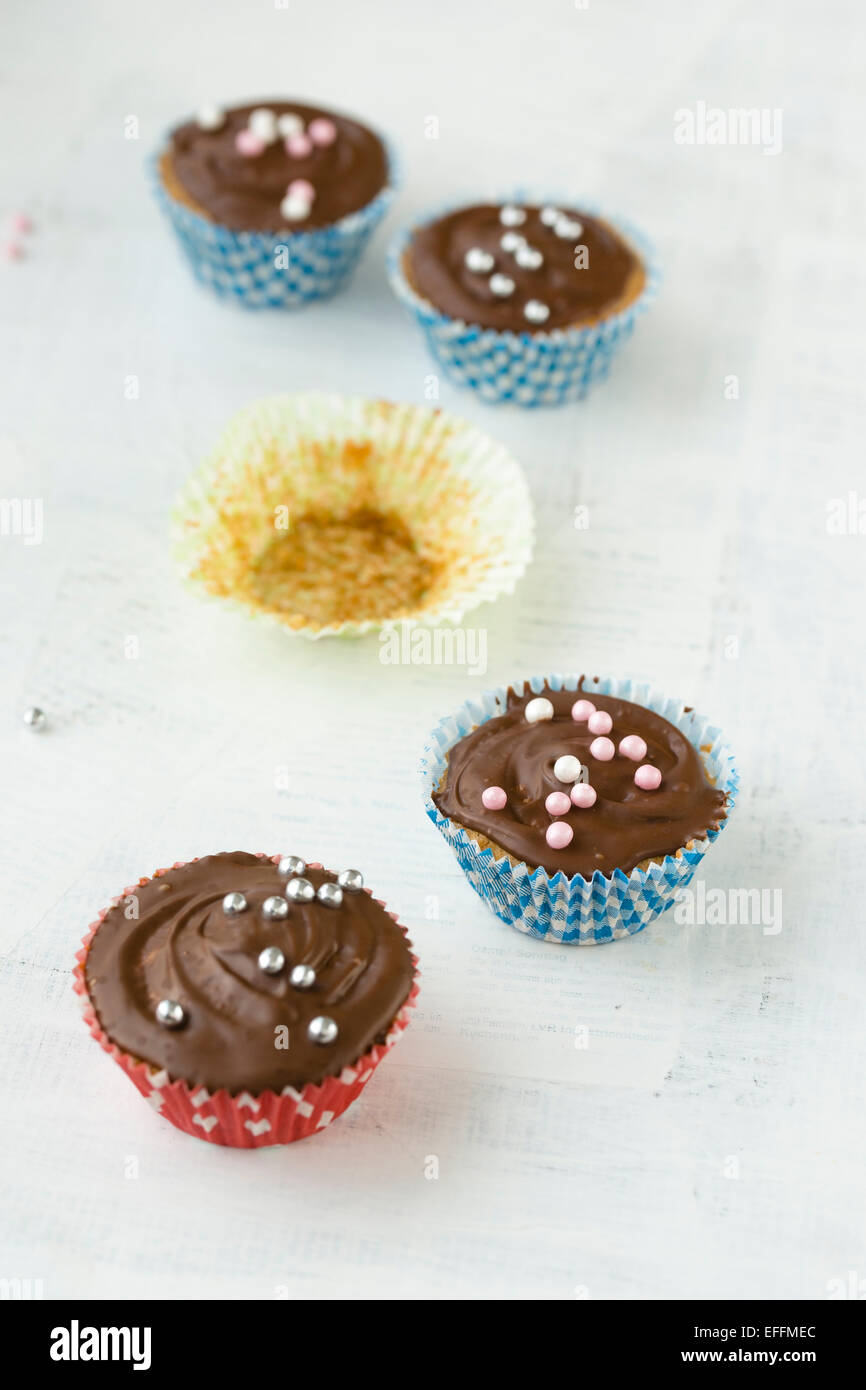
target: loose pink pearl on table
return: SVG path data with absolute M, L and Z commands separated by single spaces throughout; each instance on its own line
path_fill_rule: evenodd
M 573 840 L 573 829 L 566 821 L 555 821 L 546 829 L 546 841 L 551 848 L 558 849 L 564 848 Z
M 336 141 L 338 133 L 336 125 L 329 119 L 321 117 L 311 121 L 308 127 L 308 132 L 315 144 L 323 147 L 331 145 Z
M 260 156 L 265 150 L 265 142 L 249 128 L 244 128 L 235 135 L 235 146 L 239 153 L 246 157 L 252 158 Z
M 563 815 L 570 809 L 571 803 L 569 797 L 566 793 L 558 791 L 553 791 L 547 797 L 545 801 L 545 807 L 549 814 L 553 816 L 559 816 Z
M 306 133 L 300 132 L 287 138 L 285 142 L 285 148 L 287 153 L 294 158 L 306 158 L 313 152 L 313 142 Z
M 583 809 L 588 809 L 594 805 L 597 799 L 597 794 L 596 789 L 587 783 L 581 783 L 579 782 L 574 784 L 571 790 L 571 800 L 574 806 Z
M 310 202 L 314 201 L 316 191 L 312 183 L 305 179 L 295 179 L 288 185 L 287 194 L 290 196 L 300 198 Z
M 3 258 L 10 261 L 20 259 L 23 255 L 23 249 L 18 243 L 11 241 L 3 244 L 2 249 Z
M 11 228 L 14 233 L 22 234 L 26 234 L 32 231 L 33 227 L 33 223 L 27 214 L 19 211 L 13 213 L 10 222 Z
M 615 747 L 612 741 L 606 737 L 597 737 L 590 745 L 590 752 L 593 757 L 600 761 L 607 761 L 612 760 L 615 754 Z
M 482 802 L 485 808 L 489 810 L 500 810 L 504 808 L 507 803 L 507 796 L 505 790 L 498 786 L 494 785 L 487 788 L 482 792 Z
M 659 769 L 649 764 L 644 764 L 637 769 L 634 776 L 635 785 L 644 790 L 655 790 L 660 786 L 662 779 L 662 775 Z
M 572 719 L 578 722 L 586 721 L 596 712 L 596 707 L 589 701 L 585 699 L 580 699 L 573 704 L 571 711 Z
M 606 711 L 596 711 L 588 718 L 588 728 L 590 732 L 600 735 L 604 735 L 611 732 L 613 725 L 612 717 Z
M 639 761 L 645 757 L 647 753 L 647 745 L 644 739 L 637 735 L 628 735 L 620 741 L 618 750 L 620 754 L 634 761 Z

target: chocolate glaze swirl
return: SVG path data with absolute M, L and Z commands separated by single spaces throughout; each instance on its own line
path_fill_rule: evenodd
M 446 780 L 432 798 L 442 813 L 522 863 L 589 879 L 597 870 L 608 877 L 617 868 L 627 873 L 646 860 L 672 854 L 725 818 L 725 795 L 710 783 L 699 754 L 684 734 L 662 716 L 632 702 L 598 693 L 581 678 L 578 692 L 545 688 L 540 693 L 554 704 L 554 719 L 533 724 L 526 722 L 525 707 L 537 695 L 508 692 L 506 712 L 478 726 L 450 750 Z M 627 734 L 638 734 L 647 742 L 648 754 L 640 762 L 655 765 L 663 775 L 659 790 L 642 792 L 633 782 L 638 763 L 618 754 L 608 763 L 594 758 L 588 748 L 596 736 L 571 718 L 571 707 L 581 694 L 614 719 L 610 736 L 616 747 Z M 570 790 L 554 777 L 553 764 L 563 754 L 574 754 L 589 771 L 589 781 L 598 793 L 593 808 L 573 809 L 564 815 L 575 835 L 566 849 L 554 850 L 546 843 L 545 832 L 553 819 L 544 806 L 550 792 Z M 502 811 L 485 810 L 481 798 L 485 787 L 502 786 L 509 799 Z
M 303 231 L 332 224 L 369 203 L 385 186 L 388 175 L 386 152 L 379 137 L 358 122 L 328 110 L 294 102 L 262 101 L 228 110 L 224 124 L 216 131 L 203 130 L 194 120 L 173 130 L 168 150 L 170 183 L 176 180 L 194 207 L 221 225 L 237 231 Z M 338 131 L 336 142 L 326 147 L 315 146 L 309 155 L 300 159 L 288 156 L 282 138 L 267 147 L 261 155 L 248 158 L 237 151 L 234 138 L 247 124 L 252 111 L 265 106 L 279 115 L 295 113 L 307 123 L 322 116 L 332 120 Z M 304 179 L 312 183 L 317 193 L 309 215 L 301 221 L 287 222 L 279 209 L 291 180 Z
M 316 1083 L 352 1064 L 386 1033 L 410 991 L 413 974 L 409 945 L 399 925 L 367 892 L 345 893 L 340 908 L 291 902 L 287 918 L 274 922 L 263 917 L 262 905 L 267 896 L 284 895 L 287 881 L 272 860 L 238 851 L 205 857 L 144 882 L 136 890 L 138 917 L 127 920 L 125 900 L 109 910 L 93 938 L 85 962 L 86 987 L 104 1032 L 124 1051 L 192 1084 L 237 1093 Z M 156 1006 L 164 997 L 179 1001 L 188 1017 L 180 1030 L 169 1030 L 156 1021 Z M 319 1014 L 335 1020 L 340 1032 L 333 1045 L 321 1045 L 307 1039 L 307 1024 Z M 280 974 L 268 975 L 257 964 L 265 946 L 278 946 L 287 962 Z M 288 982 L 291 967 L 302 963 L 315 967 L 317 978 L 313 989 L 299 990 Z M 222 911 L 222 898 L 234 890 L 244 893 L 250 908 L 230 918 Z M 306 875 L 316 887 L 337 877 L 326 870 L 309 868 Z M 289 1048 L 274 1046 L 279 1026 L 288 1027 Z
M 527 220 L 513 229 L 500 222 L 501 205 L 484 204 L 461 208 L 415 231 L 404 257 L 405 272 L 414 289 L 447 316 L 483 327 L 522 333 L 542 332 L 594 322 L 634 299 L 644 284 L 645 273 L 638 257 L 611 226 L 587 214 L 564 208 L 558 209 L 583 225 L 577 240 L 557 236 L 554 230 L 541 221 L 539 207 L 522 204 Z M 501 238 L 507 231 L 517 231 L 531 247 L 542 252 L 545 262 L 537 269 L 521 269 L 512 253 L 502 249 Z M 493 272 L 473 272 L 465 265 L 466 252 L 476 246 L 494 256 Z M 515 292 L 506 298 L 496 297 L 490 287 L 491 273 L 502 273 L 515 282 Z M 524 314 L 525 303 L 534 299 L 545 303 L 551 312 L 543 324 L 533 325 Z M 574 268 L 576 244 L 587 247 L 588 267 Z

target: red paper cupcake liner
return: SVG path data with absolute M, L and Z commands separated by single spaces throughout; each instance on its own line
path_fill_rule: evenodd
M 89 947 L 108 911 L 150 880 L 144 877 L 118 895 L 90 926 L 76 957 L 73 988 L 82 1001 L 84 1017 L 91 1034 L 120 1067 L 156 1111 L 183 1132 L 210 1143 L 241 1148 L 255 1148 L 290 1143 L 325 1130 L 361 1094 L 377 1067 L 405 1030 L 419 991 L 417 957 L 412 953 L 413 977 L 412 989 L 391 1024 L 384 1042 L 375 1045 L 351 1066 L 344 1067 L 339 1076 L 325 1078 L 321 1084 L 308 1084 L 299 1090 L 288 1085 L 280 1093 L 270 1090 L 254 1094 L 245 1091 L 233 1096 L 223 1089 L 211 1093 L 202 1085 L 193 1086 L 123 1052 L 102 1029 L 87 991 L 84 969 Z M 150 877 L 158 878 L 196 859 L 159 869 Z M 381 900 L 374 899 L 394 919 L 408 941 L 407 930 Z M 280 856 L 259 856 L 278 864 Z M 321 869 L 321 864 L 310 864 L 310 868 Z

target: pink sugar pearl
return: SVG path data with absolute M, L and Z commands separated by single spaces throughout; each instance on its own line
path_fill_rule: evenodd
M 487 788 L 482 792 L 482 802 L 485 808 L 489 810 L 500 810 L 504 808 L 507 803 L 507 796 L 505 790 L 499 786 L 494 785 Z
M 655 790 L 661 785 L 662 777 L 660 770 L 654 766 L 649 764 L 644 764 L 635 771 L 634 779 L 636 786 L 643 790 Z
M 311 121 L 308 127 L 309 134 L 316 145 L 323 147 L 329 146 L 336 141 L 338 133 L 336 125 L 329 119 L 321 117 Z
M 575 783 L 571 790 L 571 801 L 577 808 L 587 809 L 593 806 L 597 799 L 597 794 L 596 789 L 587 783 Z
M 609 734 L 613 727 L 613 723 L 611 715 L 604 711 L 596 711 L 588 718 L 588 728 L 590 732 L 599 735 Z
M 11 261 L 23 258 L 23 248 L 16 242 L 10 241 L 3 244 L 2 249 L 3 258 Z
M 311 202 L 314 200 L 316 193 L 314 186 L 307 179 L 295 179 L 288 186 L 287 192 L 288 196 L 295 197 Z
M 285 142 L 285 148 L 288 155 L 294 158 L 306 158 L 313 152 L 313 142 L 306 133 L 300 132 L 287 138 Z
M 590 752 L 593 757 L 600 761 L 607 761 L 612 760 L 615 754 L 615 747 L 612 741 L 606 737 L 596 737 L 590 745 Z
M 566 821 L 555 821 L 546 830 L 546 840 L 549 846 L 554 849 L 562 849 L 568 846 L 573 838 L 573 829 Z
M 237 151 L 245 157 L 252 158 L 260 156 L 265 150 L 265 142 L 249 128 L 244 128 L 235 135 L 235 144 Z
M 32 231 L 33 224 L 29 216 L 25 213 L 18 211 L 13 213 L 10 220 L 11 230 L 17 234 L 26 234 Z
M 634 761 L 639 761 L 645 757 L 647 753 L 647 745 L 644 739 L 637 735 L 628 735 L 620 741 L 618 750 L 621 755 Z
M 580 699 L 573 704 L 571 711 L 572 719 L 578 722 L 587 721 L 596 712 L 596 708 L 593 703 L 585 699 Z
M 545 807 L 549 814 L 553 816 L 560 816 L 565 814 L 570 808 L 571 803 L 569 797 L 566 793 L 558 791 L 553 791 L 547 797 L 545 801 Z

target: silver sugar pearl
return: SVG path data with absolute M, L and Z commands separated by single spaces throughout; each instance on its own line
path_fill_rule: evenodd
M 285 967 L 285 956 L 281 949 L 275 946 L 268 946 L 261 951 L 258 958 L 258 965 L 266 974 L 278 974 Z
M 508 297 L 514 292 L 515 284 L 511 277 L 498 273 L 491 276 L 489 282 L 490 289 L 495 296 L 500 297 Z
M 302 964 L 295 965 L 290 974 L 290 982 L 293 987 L 303 990 L 311 989 L 316 981 L 316 973 L 312 966 Z
M 317 897 L 320 903 L 335 910 L 341 906 L 343 899 L 343 893 L 342 888 L 335 883 L 329 882 L 325 882 L 319 888 L 317 892 Z
M 529 322 L 536 324 L 540 324 L 546 321 L 549 316 L 550 311 L 548 306 L 539 300 L 533 299 L 528 301 L 524 307 L 524 315 Z
M 158 1022 L 165 1027 L 171 1029 L 176 1029 L 182 1026 L 186 1017 L 184 1009 L 177 1001 L 169 999 L 162 999 L 158 1004 L 156 1010 L 156 1017 Z
M 509 231 L 504 233 L 500 239 L 500 245 L 503 250 L 507 252 L 516 252 L 520 247 L 525 245 L 525 238 L 520 234 L 514 231 Z
M 493 270 L 495 262 L 494 255 L 480 247 L 472 247 L 464 255 L 464 265 L 473 273 L 486 274 Z
M 562 216 L 554 225 L 554 231 L 557 237 L 570 240 L 575 241 L 580 237 L 583 231 L 583 224 L 579 221 L 570 219 L 566 216 Z
M 338 1027 L 334 1020 L 326 1016 L 317 1016 L 311 1020 L 308 1026 L 308 1037 L 312 1042 L 322 1045 L 332 1044 L 338 1036 Z
M 239 892 L 231 892 L 224 897 L 222 904 L 225 915 L 232 916 L 240 914 L 244 912 L 248 909 L 248 904 L 244 895 Z
M 263 902 L 262 909 L 264 917 L 270 920 L 277 920 L 287 918 L 289 910 L 289 905 L 285 898 L 280 896 L 270 896 Z
M 547 205 L 541 209 L 539 216 L 542 223 L 546 226 L 552 227 L 560 219 L 562 215 L 559 210 L 551 205 Z
M 41 708 L 33 706 L 26 709 L 23 715 L 23 721 L 31 730 L 40 731 L 44 729 L 47 721 L 45 713 Z
M 543 263 L 544 258 L 542 252 L 533 247 L 525 244 L 518 248 L 515 254 L 515 259 L 516 263 L 520 268 L 534 270 L 540 268 Z
M 355 869 L 346 869 L 338 874 L 337 882 L 344 891 L 353 892 L 358 892 L 362 890 L 364 885 L 363 873 Z
M 285 888 L 286 897 L 297 902 L 311 902 L 315 897 L 315 889 L 310 881 L 302 877 L 298 877 L 290 880 Z
M 281 875 L 288 876 L 297 876 L 305 874 L 307 867 L 305 861 L 296 856 L 286 856 L 280 859 L 278 867 L 278 871 Z
M 511 204 L 503 206 L 500 210 L 499 219 L 501 224 L 508 227 L 515 227 L 523 224 L 526 219 L 526 212 L 521 208 Z

